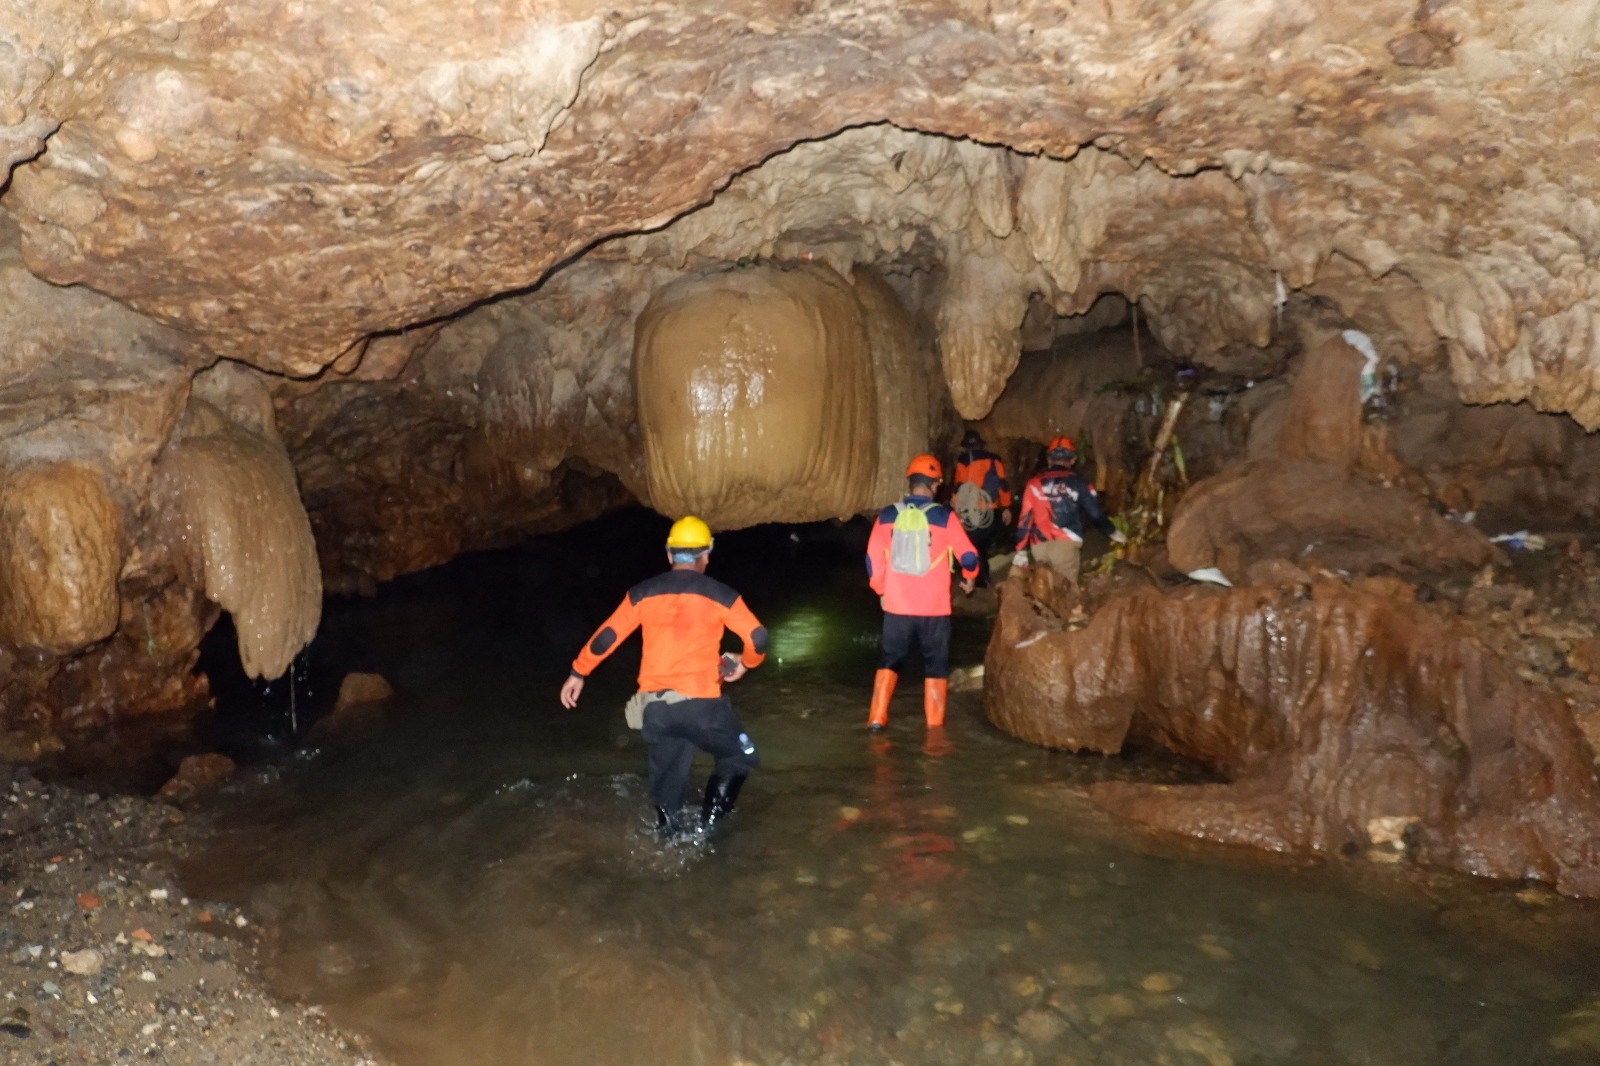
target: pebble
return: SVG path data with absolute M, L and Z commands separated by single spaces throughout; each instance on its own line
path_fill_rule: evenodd
M 1382 968 L 1382 960 L 1375 950 L 1363 941 L 1352 938 L 1346 938 L 1342 945 L 1342 951 L 1345 961 L 1368 970 L 1378 970 Z
M 1119 1018 L 1131 1017 L 1137 1013 L 1137 1007 L 1130 997 L 1121 993 L 1111 993 L 1092 997 L 1085 1003 L 1089 1020 L 1096 1026 L 1103 1026 L 1109 1021 Z
M 104 964 L 104 956 L 97 950 L 91 948 L 78 951 L 71 951 L 63 953 L 60 958 L 62 968 L 65 972 L 79 976 L 92 976 L 100 972 Z
M 1042 1008 L 1036 1008 L 1025 1012 L 1017 1019 L 1016 1026 L 1019 1032 L 1027 1039 L 1037 1045 L 1047 1045 L 1059 1038 L 1068 1026 L 1067 1021 L 1060 1015 L 1053 1011 Z
M 1158 993 L 1171 993 L 1181 986 L 1181 979 L 1173 974 L 1157 972 L 1148 975 L 1140 982 L 1140 987 L 1147 992 Z
M 1068 987 L 1081 988 L 1097 987 L 1105 984 L 1106 980 L 1103 969 L 1099 963 L 1091 961 L 1083 963 L 1062 963 L 1056 967 L 1055 974 L 1058 981 Z

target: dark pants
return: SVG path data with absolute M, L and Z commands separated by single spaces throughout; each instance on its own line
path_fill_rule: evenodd
M 922 616 L 902 615 L 885 612 L 884 617 L 881 644 L 880 668 L 900 672 L 900 666 L 915 646 L 920 648 L 924 666 L 924 676 L 928 679 L 945 679 L 949 673 L 949 644 L 951 629 L 950 616 Z
M 976 550 L 979 561 L 975 587 L 988 587 L 991 583 L 989 558 L 990 548 L 997 534 L 998 518 L 988 526 L 978 529 L 964 529 Z
M 649 749 L 649 790 L 654 804 L 673 813 L 682 806 L 688 790 L 695 749 L 704 750 L 715 759 L 714 774 L 730 777 L 747 774 L 759 765 L 759 757 L 727 697 L 689 699 L 671 704 L 659 700 L 649 703 L 644 712 L 641 734 Z

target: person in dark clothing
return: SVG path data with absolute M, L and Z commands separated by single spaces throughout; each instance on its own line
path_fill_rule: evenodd
M 975 586 L 984 588 L 990 584 L 989 551 L 1003 524 L 1010 526 L 1012 496 L 1003 462 L 997 454 L 986 449 L 983 437 L 975 430 L 968 429 L 964 435 L 954 474 L 954 491 L 951 505 L 979 556 L 979 568 Z
M 559 695 L 564 706 L 575 708 L 588 674 L 637 628 L 642 630 L 643 647 L 638 693 L 628 705 L 628 725 L 639 729 L 649 748 L 649 791 L 655 807 L 658 833 L 669 839 L 684 828 L 677 815 L 687 795 L 695 749 L 704 750 L 716 760 L 702 802 L 701 826 L 710 828 L 730 813 L 747 776 L 760 763 L 755 747 L 722 689 L 722 683 L 735 681 L 764 660 L 768 633 L 734 589 L 705 575 L 713 540 L 705 522 L 691 516 L 675 522 L 666 541 L 671 570 L 636 585 L 580 652 Z M 745 645 L 739 658 L 719 654 L 724 628 L 737 634 Z
M 1104 510 L 1092 483 L 1075 469 L 1076 451 L 1072 439 L 1059 435 L 1051 441 L 1046 452 L 1047 468 L 1029 480 L 1023 491 L 1018 528 L 1018 550 L 1027 549 L 1034 562 L 1049 566 L 1066 578 L 1075 588 L 1078 584 L 1081 549 L 1086 522 L 1092 523 L 1116 543 L 1126 544 L 1126 536 L 1116 529 Z

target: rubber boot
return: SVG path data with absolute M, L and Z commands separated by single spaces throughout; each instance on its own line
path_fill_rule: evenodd
M 868 726 L 871 731 L 880 731 L 888 724 L 888 708 L 898 677 L 895 671 L 887 669 L 879 669 L 875 676 Z
M 924 687 L 924 704 L 926 723 L 929 729 L 941 728 L 944 723 L 947 703 L 948 679 L 926 679 Z
M 714 774 L 707 782 L 701 813 L 701 826 L 709 831 L 726 818 L 733 810 L 740 791 L 747 777 L 743 774 L 725 777 Z
M 680 827 L 675 814 L 660 806 L 656 806 L 656 832 L 659 840 L 664 843 L 670 843 L 679 835 Z

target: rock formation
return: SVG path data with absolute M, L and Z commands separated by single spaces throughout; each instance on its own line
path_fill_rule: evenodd
M 852 285 L 828 267 L 804 264 L 790 271 L 767 267 L 683 280 L 659 291 L 639 317 L 634 355 L 635 388 L 646 469 L 645 501 L 664 514 L 696 513 L 725 528 L 769 521 L 807 521 L 830 511 L 840 519 L 875 507 L 899 492 L 906 458 L 926 448 L 938 410 L 912 326 L 893 291 L 868 274 Z
M 1025 739 L 1061 749 L 1117 752 L 1130 740 L 1159 744 L 1216 770 L 1226 783 L 1177 787 L 1106 783 L 1090 789 L 1098 801 L 1144 824 L 1200 837 L 1280 851 L 1367 848 L 1388 825 L 1403 824 L 1418 859 L 1491 877 L 1544 879 L 1570 895 L 1600 896 L 1600 793 L 1590 752 L 1563 699 L 1528 686 L 1465 631 L 1406 598 L 1408 585 L 1381 580 L 1370 585 L 1317 581 L 1297 589 L 1200 590 L 1164 595 L 1149 589 L 1109 600 L 1076 632 L 1038 612 L 1017 582 L 1007 585 L 986 662 L 986 706 L 996 725 Z

